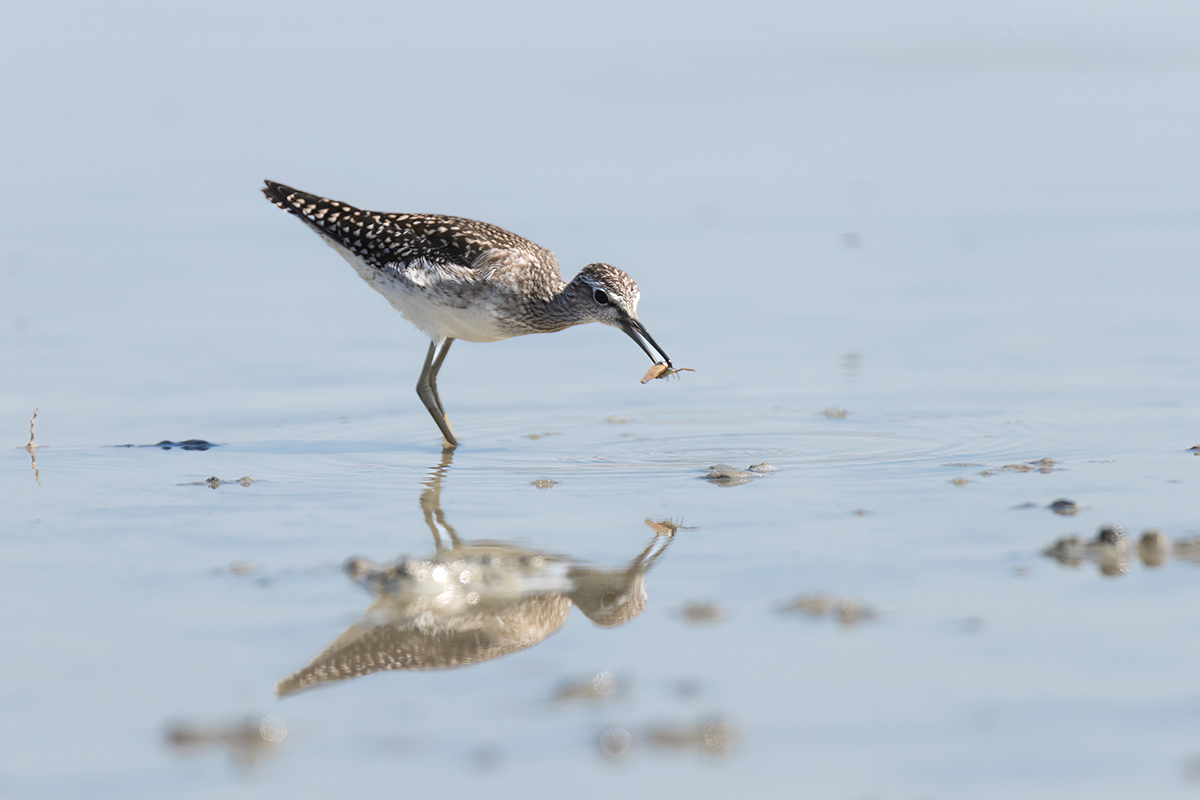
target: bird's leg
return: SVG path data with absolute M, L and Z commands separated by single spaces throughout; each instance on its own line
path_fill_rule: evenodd
M 431 366 L 429 380 L 438 409 L 442 412 L 443 418 L 445 418 L 445 412 L 439 397 L 436 383 L 439 372 L 443 362 L 454 339 L 449 337 L 445 339 L 439 352 Z
M 452 339 L 448 339 L 435 363 L 435 356 L 437 352 L 437 341 L 431 342 L 416 388 L 417 394 L 431 415 L 441 431 L 450 449 L 457 447 L 457 442 L 441 408 L 436 391 L 436 373 L 441 364 L 447 350 Z

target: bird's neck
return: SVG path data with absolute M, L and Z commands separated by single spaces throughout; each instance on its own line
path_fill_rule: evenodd
M 536 331 L 548 333 L 560 331 L 584 321 L 578 316 L 578 288 L 574 283 L 561 282 L 555 293 L 541 298 L 532 298 L 528 301 L 531 319 L 536 320 Z

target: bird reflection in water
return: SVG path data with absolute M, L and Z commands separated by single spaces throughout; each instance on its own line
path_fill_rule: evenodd
M 419 503 L 435 542 L 436 552 L 426 559 L 407 559 L 382 567 L 359 557 L 347 561 L 346 574 L 377 597 L 364 615 L 304 667 L 275 685 L 280 698 L 323 684 L 388 670 L 444 669 L 479 663 L 534 646 L 556 632 L 564 623 L 573 605 L 599 627 L 616 627 L 636 617 L 647 603 L 643 577 L 672 540 L 676 527 L 668 522 L 646 522 L 654 532 L 652 540 L 626 566 L 613 570 L 594 569 L 572 559 L 498 542 L 463 543 L 446 520 L 440 505 L 441 481 L 453 455 L 448 449 L 426 482 Z

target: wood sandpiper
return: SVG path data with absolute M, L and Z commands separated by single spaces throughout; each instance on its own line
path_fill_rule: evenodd
M 562 279 L 558 263 L 550 251 L 492 224 L 451 216 L 366 211 L 338 201 L 310 194 L 267 180 L 262 191 L 272 203 L 302 220 L 349 262 L 366 282 L 383 295 L 397 311 L 432 339 L 417 385 L 417 393 L 440 429 L 450 449 L 458 444 L 447 420 L 437 390 L 436 379 L 451 344 L 457 339 L 474 342 L 491 342 L 526 334 L 555 332 L 581 323 L 600 322 L 625 331 L 655 362 L 672 363 L 636 317 L 640 293 L 636 284 L 623 270 L 599 262 L 587 265 L 569 283 Z

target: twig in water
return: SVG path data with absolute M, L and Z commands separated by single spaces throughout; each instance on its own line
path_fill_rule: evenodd
M 35 481 L 40 487 L 40 479 L 36 463 L 35 451 L 40 446 L 35 443 L 34 436 L 34 425 L 39 408 L 35 408 L 30 420 L 30 435 L 28 443 L 23 448 L 31 455 L 31 467 L 35 474 Z

